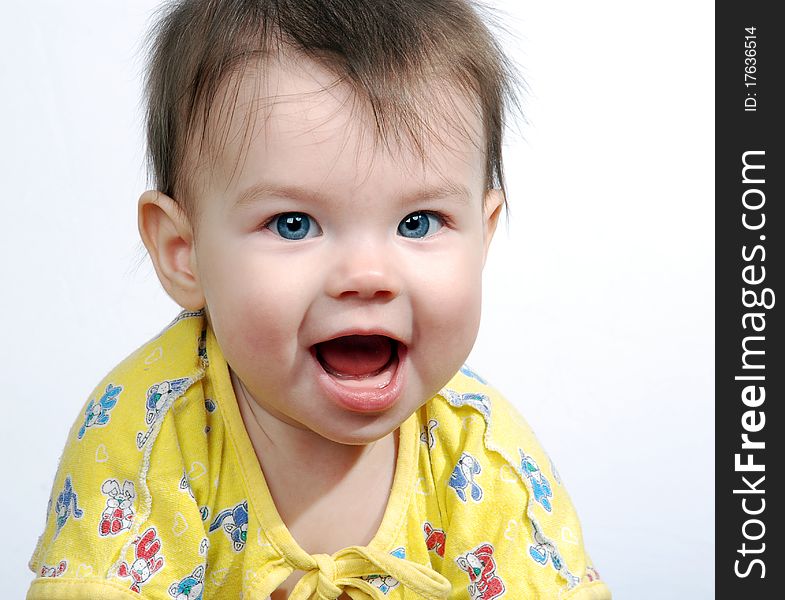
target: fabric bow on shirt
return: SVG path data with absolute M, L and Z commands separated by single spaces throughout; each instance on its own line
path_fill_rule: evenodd
M 309 600 L 313 598 L 320 600 L 336 600 L 344 591 L 354 600 L 382 600 L 386 597 L 379 589 L 360 577 L 385 574 L 393 577 L 402 585 L 423 598 L 430 600 L 439 600 L 447 598 L 451 588 L 449 581 L 440 574 L 428 567 L 387 553 L 360 546 L 350 546 L 332 556 L 325 554 L 308 555 L 309 562 L 295 566 L 306 573 L 292 590 L 289 600 Z

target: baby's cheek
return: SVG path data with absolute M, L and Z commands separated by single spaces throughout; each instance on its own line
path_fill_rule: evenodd
M 294 310 L 295 301 L 279 301 L 274 292 L 263 296 L 249 294 L 238 308 L 232 320 L 235 338 L 242 341 L 243 350 L 252 356 L 264 356 L 279 361 L 293 352 L 297 343 L 297 333 L 302 316 Z
M 441 285 L 422 298 L 420 303 L 415 307 L 415 316 L 418 344 L 423 352 L 428 357 L 429 369 L 435 379 L 444 379 L 443 385 L 460 367 L 465 361 L 475 341 L 479 327 L 481 303 L 481 286 L 479 281 L 464 280 Z
M 472 345 L 479 325 L 482 294 L 481 265 L 469 255 L 465 261 L 457 261 L 442 268 L 438 278 L 431 287 L 424 311 L 431 321 L 434 332 L 440 335 L 465 342 L 469 338 L 468 344 Z

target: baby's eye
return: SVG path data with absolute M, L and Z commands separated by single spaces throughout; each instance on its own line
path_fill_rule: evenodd
M 310 237 L 317 236 L 322 232 L 314 219 L 307 214 L 294 212 L 283 213 L 274 217 L 266 224 L 266 228 L 278 233 L 281 237 L 290 240 L 301 240 Z
M 436 213 L 422 211 L 418 211 L 410 214 L 402 220 L 398 227 L 399 234 L 408 238 L 422 238 L 439 230 L 444 224 L 442 219 Z

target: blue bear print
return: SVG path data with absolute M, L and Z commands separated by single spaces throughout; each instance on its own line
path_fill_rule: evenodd
M 468 365 L 464 364 L 459 371 L 463 374 L 476 380 L 484 385 L 487 385 L 487 381 L 471 369 Z
M 83 516 L 83 510 L 78 507 L 78 498 L 76 492 L 74 492 L 70 475 L 67 475 L 65 479 L 64 488 L 59 494 L 56 501 L 54 511 L 56 518 L 56 530 L 53 539 L 57 538 L 60 532 L 66 523 L 70 515 L 73 514 L 74 518 L 79 519 Z
M 204 584 L 203 583 L 205 567 L 201 565 L 194 570 L 192 574 L 188 575 L 178 582 L 172 584 L 169 588 L 168 593 L 176 600 L 202 600 Z
M 579 583 L 579 579 L 573 575 L 567 570 L 556 546 L 543 535 L 536 521 L 532 520 L 534 544 L 529 546 L 529 553 L 532 559 L 543 566 L 547 564 L 549 557 L 553 566 L 556 571 L 562 571 L 567 580 L 570 589 Z
M 479 502 L 482 497 L 482 488 L 474 480 L 474 476 L 481 472 L 481 466 L 477 460 L 468 453 L 464 452 L 458 461 L 449 479 L 448 486 L 453 488 L 461 501 L 466 502 L 467 499 L 465 491 L 467 487 L 471 486 L 470 496 L 475 502 Z
M 110 410 L 116 405 L 119 395 L 122 390 L 122 386 L 113 386 L 110 382 L 107 386 L 101 398 L 96 402 L 91 398 L 84 412 L 85 419 L 77 434 L 77 438 L 81 440 L 85 434 L 87 428 L 106 425 L 109 421 L 110 417 Z
M 468 405 L 481 412 L 488 422 L 491 416 L 491 400 L 487 395 L 473 392 L 465 393 L 459 393 L 449 389 L 443 389 L 446 398 L 451 405 L 456 407 Z
M 152 386 L 147 393 L 145 423 L 149 425 L 152 423 L 165 406 L 170 397 L 179 395 L 183 388 L 183 384 L 188 380 L 185 378 L 167 381 L 163 381 Z
M 148 389 L 146 397 L 146 405 L 145 423 L 149 426 L 146 432 L 139 432 L 137 435 L 137 446 L 140 450 L 150 437 L 158 417 L 163 413 L 172 401 L 184 391 L 190 381 L 188 378 L 179 378 L 181 379 L 166 380 L 153 385 Z
M 247 539 L 248 519 L 248 510 L 247 501 L 243 501 L 231 509 L 225 509 L 218 514 L 209 528 L 210 534 L 221 526 L 233 544 L 233 549 L 237 552 L 243 550 Z
M 553 497 L 552 490 L 549 482 L 546 478 L 533 458 L 527 455 L 519 447 L 519 453 L 521 457 L 521 474 L 528 479 L 531 485 L 534 496 L 534 500 L 540 504 L 546 511 L 551 512 L 552 508 L 549 498 Z

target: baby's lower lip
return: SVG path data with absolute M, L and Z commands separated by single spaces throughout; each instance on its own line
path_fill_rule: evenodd
M 311 353 L 317 369 L 317 380 L 324 393 L 335 403 L 343 409 L 359 413 L 373 413 L 385 411 L 397 402 L 402 390 L 405 377 L 405 362 L 407 354 L 407 347 L 398 343 L 396 356 L 391 361 L 388 368 L 374 377 L 355 379 L 349 379 L 327 372 L 316 356 L 315 351 Z

